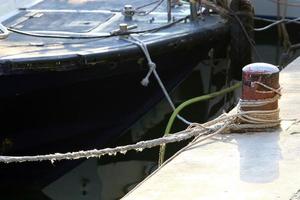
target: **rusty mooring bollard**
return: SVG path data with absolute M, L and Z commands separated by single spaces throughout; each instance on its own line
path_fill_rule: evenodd
M 254 128 L 258 127 L 259 129 L 265 125 L 265 128 L 276 127 L 280 124 L 278 104 L 278 100 L 281 95 L 280 91 L 279 78 L 279 69 L 275 66 L 270 64 L 264 63 L 255 63 L 247 65 L 243 68 L 242 73 L 243 78 L 242 87 L 242 94 L 239 108 L 241 112 L 245 111 L 255 111 L 249 114 L 242 117 L 240 122 L 243 124 L 252 124 Z

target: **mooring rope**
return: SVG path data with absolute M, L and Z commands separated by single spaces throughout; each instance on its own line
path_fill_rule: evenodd
M 170 96 L 159 75 L 156 70 L 156 65 L 152 60 L 148 49 L 146 44 L 141 40 L 136 37 L 136 36 L 132 34 L 133 35 L 129 35 L 129 37 L 122 37 L 122 39 L 128 42 L 132 43 L 136 45 L 141 49 L 145 56 L 147 60 L 149 68 L 149 70 L 146 76 L 142 79 L 141 84 L 144 86 L 148 86 L 149 82 L 150 82 L 149 79 L 152 73 L 153 73 L 160 87 L 173 111 L 174 111 L 176 107 L 175 106 Z M 177 115 L 177 118 L 181 120 L 184 123 L 188 125 L 192 124 L 191 123 L 180 115 Z
M 108 155 L 113 156 L 117 154 L 117 153 L 126 154 L 128 151 L 133 150 L 140 152 L 147 148 L 152 148 L 158 146 L 162 144 L 177 142 L 189 139 L 190 138 L 201 135 L 206 135 L 211 133 L 219 129 L 222 125 L 221 124 L 218 126 L 216 126 L 209 129 L 204 129 L 197 127 L 192 128 L 194 129 L 188 129 L 169 136 L 151 140 L 138 142 L 139 143 L 122 146 L 120 146 L 113 148 L 107 148 L 99 150 L 95 149 L 94 150 L 82 151 L 63 153 L 57 153 L 45 155 L 27 156 L 0 156 L 0 162 L 5 163 L 28 162 L 47 161 L 51 161 L 52 163 L 56 161 L 65 160 L 74 160 L 82 158 L 94 158 L 92 157 L 100 158 L 101 156 Z
M 253 109 L 257 108 L 257 111 L 262 106 L 263 106 L 276 102 L 280 97 L 281 96 L 277 95 L 275 97 L 267 99 L 259 100 L 240 100 L 237 106 L 237 113 L 242 113 L 244 114 L 238 117 L 238 118 L 242 120 L 244 122 L 246 122 L 250 124 L 265 124 L 269 127 L 271 123 L 272 125 L 276 126 L 280 123 L 279 114 L 279 110 L 278 108 L 271 110 L 265 110 L 264 112 L 260 113 L 255 113 L 257 112 L 247 114 L 243 113 L 245 109 L 250 107 Z
M 208 139 L 222 132 L 228 132 L 228 130 L 234 130 L 244 128 L 250 128 L 252 127 L 245 124 L 238 125 L 234 124 L 234 122 L 238 116 L 245 115 L 254 111 L 249 111 L 247 112 L 239 113 L 230 115 L 222 116 L 216 119 L 201 125 L 202 124 L 193 124 L 193 127 L 177 133 L 168 135 L 164 137 L 156 139 L 146 141 L 142 141 L 137 143 L 123 146 L 119 146 L 114 148 L 108 148 L 97 150 L 97 149 L 85 151 L 81 151 L 64 153 L 57 153 L 45 155 L 27 156 L 0 156 L 0 162 L 5 163 L 28 162 L 49 161 L 53 162 L 63 160 L 74 160 L 84 158 L 99 158 L 102 156 L 107 155 L 114 156 L 118 153 L 125 154 L 131 150 L 135 150 L 139 152 L 143 151 L 144 149 L 151 148 L 165 144 L 171 143 L 178 142 L 189 139 L 195 137 L 201 141 Z M 254 112 L 257 114 L 262 112 Z M 269 127 L 264 125 L 263 127 Z M 200 137 L 205 136 L 202 138 Z
M 223 133 L 230 133 L 244 131 L 250 131 L 263 130 L 275 128 L 279 126 L 281 121 L 279 118 L 279 109 L 273 110 L 265 110 L 243 111 L 241 108 L 243 107 L 241 102 L 238 103 L 237 109 L 235 114 L 229 114 L 231 115 L 225 113 L 219 117 L 213 120 L 203 124 L 194 123 L 190 126 L 200 128 L 203 130 L 210 129 L 209 127 L 215 124 L 219 123 L 223 124 L 222 129 Z M 218 133 L 215 132 L 206 137 L 202 138 L 200 137 L 204 135 L 196 136 L 193 141 L 203 141 L 212 137 Z M 162 153 L 160 150 L 159 159 L 159 166 L 163 165 L 165 155 L 164 148 Z M 168 137 L 173 134 L 168 134 L 164 137 Z M 167 143 L 162 144 L 164 147 Z M 190 128 L 188 127 L 187 131 Z
M 240 99 L 238 104 L 237 107 L 237 113 L 242 113 L 242 115 L 238 116 L 240 123 L 239 125 L 243 124 L 254 125 L 260 125 L 259 128 L 268 128 L 275 127 L 279 126 L 281 119 L 280 121 L 279 114 L 279 107 L 278 109 L 276 104 L 274 109 L 262 110 L 261 106 L 271 105 L 275 103 L 280 99 L 281 95 L 281 90 L 282 88 L 280 87 L 276 89 L 269 86 L 260 82 L 254 81 L 256 82 L 252 82 L 252 85 L 256 84 L 261 86 L 268 90 L 269 91 L 264 91 L 256 90 L 256 93 L 270 93 L 270 92 L 274 94 L 274 97 L 271 98 L 261 99 L 252 100 Z M 250 110 L 258 111 L 256 110 L 262 111 L 264 112 L 258 113 L 255 112 L 251 113 L 244 113 L 250 108 L 252 109 Z
M 274 128 L 280 124 L 280 120 L 275 118 L 279 114 L 279 109 L 273 110 L 262 110 L 246 111 L 242 109 L 248 106 L 259 107 L 259 106 L 274 102 L 281 96 L 278 93 L 274 98 L 255 102 L 243 100 L 241 99 L 237 108 L 237 113 L 233 114 L 224 114 L 213 120 L 203 124 L 191 123 L 178 115 L 176 116 L 185 123 L 190 125 L 186 130 L 159 138 L 151 140 L 138 142 L 139 143 L 111 148 L 107 148 L 98 150 L 96 149 L 92 150 L 63 153 L 57 153 L 45 155 L 25 156 L 0 156 L 0 162 L 5 163 L 26 162 L 49 161 L 53 162 L 61 160 L 73 160 L 83 158 L 90 158 L 94 157 L 98 158 L 104 155 L 115 155 L 118 153 L 125 154 L 131 150 L 142 151 L 147 148 L 151 148 L 165 144 L 186 140 L 195 137 L 195 139 L 191 142 L 201 142 L 221 133 L 230 132 L 237 130 L 241 130 L 265 128 Z M 175 110 L 175 106 L 170 97 L 156 70 L 156 65 L 152 60 L 147 47 L 145 43 L 133 35 L 129 35 L 128 38 L 122 37 L 123 39 L 136 45 L 141 48 L 148 62 L 149 70 L 147 74 L 141 83 L 146 86 L 149 82 L 149 77 L 153 73 L 169 103 L 173 110 Z M 265 87 L 267 90 L 281 92 L 277 89 L 275 89 L 268 86 L 269 88 Z M 224 9 L 217 7 L 219 12 L 223 11 Z M 259 84 L 264 88 L 264 84 L 260 83 L 255 84 Z M 230 11 L 225 10 L 227 15 Z M 238 17 L 237 20 L 241 23 Z M 249 40 L 249 41 L 251 45 L 251 40 Z
M 232 92 L 238 88 L 241 87 L 241 82 L 239 82 L 227 88 L 226 88 L 219 91 L 204 95 L 196 97 L 193 98 L 183 102 L 175 109 L 170 117 L 165 130 L 164 136 L 171 134 L 171 130 L 174 123 L 176 117 L 182 110 L 188 106 L 192 105 L 196 103 L 214 98 L 218 96 L 221 96 L 226 94 Z M 159 155 L 159 159 L 158 161 L 160 167 L 164 161 L 165 154 L 167 146 L 165 145 L 167 144 L 164 144 L 160 146 Z M 203 126 L 197 123 L 192 123 L 188 128 L 196 126 L 201 126 L 206 129 L 205 125 Z
M 238 104 L 236 108 L 236 114 L 230 114 L 232 115 L 224 114 L 216 119 L 201 125 L 194 123 L 191 124 L 190 127 L 199 126 L 203 128 L 208 127 L 213 124 L 228 120 L 234 118 L 231 124 L 227 126 L 226 132 L 232 132 L 265 130 L 266 129 L 275 128 L 279 126 L 281 121 L 279 118 L 279 109 L 277 108 L 273 110 L 262 110 L 261 107 L 276 102 L 281 96 L 281 86 L 277 89 L 271 87 L 263 83 L 255 81 L 251 83 L 252 86 L 256 84 L 261 86 L 268 90 L 267 92 L 272 92 L 275 94 L 273 98 L 270 98 L 258 100 L 248 100 L 240 99 Z M 162 144 L 160 148 L 158 163 L 160 167 L 163 163 L 165 158 L 166 144 Z M 164 135 L 167 136 L 172 133 L 169 133 L 169 131 Z M 246 109 L 251 107 L 250 112 Z M 256 90 L 256 92 L 262 92 L 257 90 Z
M 197 138 L 197 142 L 206 140 L 218 134 L 223 133 L 227 133 L 231 131 L 248 129 L 251 128 L 274 128 L 274 124 L 266 120 L 267 123 L 263 124 L 237 124 L 237 119 L 248 114 L 252 114 L 261 115 L 268 113 L 268 111 L 243 111 L 233 114 L 224 114 L 213 120 L 202 124 L 193 123 L 192 125 L 185 130 L 159 138 L 151 140 L 138 142 L 138 143 L 123 146 L 119 146 L 114 148 L 107 148 L 98 150 L 96 149 L 92 150 L 82 151 L 63 153 L 57 153 L 45 155 L 25 156 L 0 156 L 0 163 L 11 163 L 32 162 L 49 161 L 53 162 L 63 160 L 74 160 L 84 158 L 99 158 L 105 155 L 114 156 L 118 154 L 116 153 L 125 154 L 131 150 L 135 150 L 139 152 L 143 151 L 144 149 L 151 148 L 165 144 L 171 143 L 178 142 L 189 139 L 195 137 Z M 281 122 L 278 120 L 277 125 Z
M 253 30 L 258 31 L 264 31 L 268 29 L 272 28 L 272 27 L 282 23 L 299 23 L 300 17 L 290 20 L 291 19 L 283 19 L 275 21 L 272 23 L 266 26 L 260 28 L 256 28 Z M 259 19 L 261 19 L 260 17 Z
M 140 16 L 147 16 L 148 15 L 157 9 L 164 1 L 165 0 L 162 0 L 158 1 L 156 5 L 151 9 L 149 11 L 143 12 L 138 12 L 136 13 Z M 139 9 L 136 9 L 137 12 Z
M 280 87 L 277 89 L 275 89 L 267 85 L 257 81 L 253 81 L 255 82 L 252 82 L 252 84 L 256 84 L 261 86 L 264 87 L 264 88 L 270 90 L 266 92 L 272 92 L 273 92 L 279 95 L 280 96 L 281 96 L 281 92 L 282 88 Z M 266 91 L 255 91 L 258 92 L 264 92 Z

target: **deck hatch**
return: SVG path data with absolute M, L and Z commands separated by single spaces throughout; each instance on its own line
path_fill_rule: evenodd
M 27 31 L 60 31 L 77 32 L 81 33 L 88 32 L 92 30 L 108 20 L 114 16 L 114 14 L 109 12 L 78 12 L 74 11 L 70 12 L 64 12 L 58 11 L 48 12 L 39 11 L 37 12 L 27 12 L 21 17 L 20 17 L 10 24 L 11 27 L 16 28 L 20 30 Z

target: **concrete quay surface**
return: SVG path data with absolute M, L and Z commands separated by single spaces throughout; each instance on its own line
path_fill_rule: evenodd
M 277 199 L 288 200 L 293 200 L 300 199 L 300 56 L 280 72 L 280 83 L 283 88 L 283 95 L 279 101 L 281 122 L 281 128 L 271 132 L 248 133 L 242 134 L 222 134 L 200 143 L 196 143 L 191 146 L 171 160 L 164 166 L 157 170 L 123 198 L 125 200 L 180 200 L 184 199 L 189 200 L 218 200 L 222 199 L 235 200 L 273 200 Z

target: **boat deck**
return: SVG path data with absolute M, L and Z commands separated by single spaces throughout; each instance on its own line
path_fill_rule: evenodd
M 143 182 L 131 191 L 124 199 L 141 199 L 145 200 L 168 199 L 182 199 L 197 200 L 202 199 L 206 200 L 221 199 L 239 200 L 244 199 L 249 200 L 300 199 L 300 126 L 299 122 L 300 118 L 300 67 L 300 57 L 284 69 L 280 74 L 280 83 L 283 88 L 283 95 L 280 101 L 281 128 L 272 132 L 268 132 L 220 135 L 211 139 L 200 143 L 196 143 L 188 148 L 173 159 L 169 160 L 167 164 L 156 171 Z
M 139 38 L 149 44 L 174 38 L 178 38 L 178 40 L 184 36 L 195 32 L 199 32 L 199 26 L 204 32 L 215 27 L 220 27 L 224 20 L 218 16 L 206 16 L 204 20 L 197 23 L 187 23 L 183 21 L 165 29 L 160 28 L 168 24 L 166 9 L 166 3 L 164 2 L 154 11 L 144 16 L 135 14 L 132 21 L 125 20 L 122 11 L 124 5 L 129 4 L 137 9 L 152 2 L 151 0 L 130 0 L 122 1 L 114 0 L 106 1 L 102 0 L 92 1 L 82 0 L 78 1 L 60 0 L 44 0 L 28 8 L 19 8 L 18 13 L 2 22 L 6 26 L 22 32 L 44 35 L 57 36 L 64 36 L 77 37 L 69 39 L 62 38 L 40 37 L 11 33 L 7 39 L 0 40 L 0 60 L 6 60 L 26 58 L 36 58 L 56 56 L 63 56 L 86 55 L 104 53 L 111 50 L 117 50 L 133 45 L 109 34 L 119 29 L 119 24 L 125 23 L 129 26 L 134 25 L 138 27 L 129 31 L 137 33 L 141 32 L 145 33 Z M 188 16 L 190 12 L 189 8 L 189 4 L 185 3 L 181 6 L 178 6 L 172 9 L 173 20 L 177 20 Z M 149 12 L 156 4 L 138 9 L 140 11 Z M 159 28 L 159 32 L 152 31 L 148 32 L 147 30 L 152 30 Z

